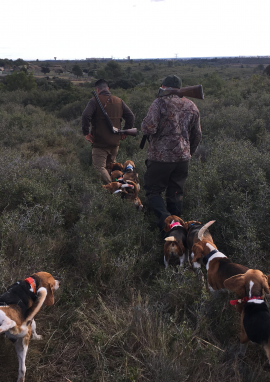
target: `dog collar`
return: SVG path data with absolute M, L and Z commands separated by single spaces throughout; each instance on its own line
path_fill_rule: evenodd
M 128 164 L 126 168 L 126 170 L 133 170 L 133 166 L 130 164 Z
M 174 228 L 178 226 L 182 226 L 181 227 L 183 226 L 178 222 L 174 222 L 170 224 L 169 225 L 170 231 L 173 227 Z
M 33 293 L 36 294 L 36 285 L 35 280 L 31 277 L 26 278 L 24 281 L 26 281 L 32 288 L 33 289 Z
M 207 256 L 203 257 L 203 263 L 206 265 L 208 262 L 211 256 L 218 252 L 218 250 L 214 249 L 216 250 L 213 250 L 210 252 L 209 253 Z
M 115 178 L 115 181 L 118 182 L 122 181 L 123 179 L 123 177 L 118 177 L 120 178 Z
M 231 300 L 230 299 L 230 304 L 233 306 L 238 304 L 245 303 L 251 300 L 257 299 L 259 300 L 263 300 L 261 296 L 253 296 L 250 298 L 249 299 L 246 295 L 245 297 L 241 299 Z

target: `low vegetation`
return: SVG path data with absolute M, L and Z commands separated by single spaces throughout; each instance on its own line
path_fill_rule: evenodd
M 183 269 L 169 267 L 165 272 L 163 262 L 163 245 L 142 189 L 140 197 L 145 207 L 142 213 L 137 212 L 132 205 L 105 191 L 91 164 L 91 146 L 81 134 L 80 116 L 91 96 L 94 75 L 89 76 L 82 87 L 76 86 L 61 74 L 56 78 L 36 77 L 24 72 L 4 77 L 0 85 L 0 233 L 1 289 L 38 271 L 48 271 L 62 282 L 56 294 L 56 305 L 42 308 L 37 317 L 37 333 L 43 335 L 43 340 L 30 342 L 27 360 L 27 380 L 38 382 L 51 381 L 94 382 L 98 381 L 213 382 L 263 382 L 269 380 L 266 355 L 261 347 L 250 343 L 244 359 L 238 357 L 239 316 L 228 303 L 233 294 L 225 292 L 213 297 L 208 294 L 199 276 L 188 266 Z M 203 135 L 202 143 L 190 163 L 190 171 L 185 190 L 183 220 L 216 221 L 210 230 L 220 251 L 236 262 L 270 273 L 270 198 L 270 79 L 264 71 L 268 62 L 240 63 L 201 60 L 192 62 L 131 62 L 123 64 L 90 63 L 89 70 L 104 71 L 115 88 L 113 92 L 127 103 L 136 115 L 135 127 L 139 128 L 163 78 L 170 72 L 182 77 L 184 86 L 203 83 L 205 100 L 195 101 L 200 110 Z M 0 341 L 0 380 L 15 381 L 17 374 L 17 360 L 13 344 L 2 335 Z M 132 159 L 135 163 L 142 183 L 147 148 L 139 150 L 141 131 L 136 138 L 129 137 L 121 143 L 118 160 Z M 14 88 L 15 79 L 10 76 L 27 79 L 26 84 Z M 28 81 L 35 85 L 28 89 Z M 122 82 L 129 85 L 115 87 Z M 66 65 L 74 68 L 75 62 Z M 47 63 L 39 62 L 41 68 Z

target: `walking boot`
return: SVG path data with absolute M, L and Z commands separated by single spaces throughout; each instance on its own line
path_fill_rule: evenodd
M 169 197 L 168 196 L 166 200 L 167 202 L 167 210 L 169 211 L 170 215 L 175 215 L 179 217 L 181 217 L 183 204 L 183 195 L 178 195 L 177 193 L 173 196 Z

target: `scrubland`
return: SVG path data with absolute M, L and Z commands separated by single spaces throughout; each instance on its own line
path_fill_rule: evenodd
M 91 164 L 91 146 L 81 134 L 80 116 L 91 95 L 91 83 L 79 88 L 61 78 L 49 83 L 44 77 L 31 90 L 19 89 L 11 91 L 0 85 L 0 235 L 1 291 L 16 281 L 27 277 L 38 270 L 50 272 L 61 281 L 54 306 L 42 308 L 36 318 L 38 334 L 43 334 L 43 340 L 30 342 L 26 363 L 27 369 L 26 380 L 35 382 L 142 381 L 168 382 L 269 381 L 270 375 L 265 354 L 261 347 L 250 343 L 245 358 L 238 358 L 239 316 L 228 303 L 233 294 L 226 292 L 210 297 L 201 281 L 189 266 L 184 269 L 169 267 L 165 272 L 163 262 L 163 242 L 155 225 L 155 219 L 148 207 L 142 188 L 139 194 L 145 209 L 139 213 L 128 203 L 102 189 L 100 181 Z M 159 63 L 144 71 L 144 63 L 130 71 L 142 73 L 144 83 L 132 88 L 115 88 L 112 93 L 123 98 L 136 115 L 135 127 L 140 128 L 140 124 L 156 94 L 157 89 L 165 75 L 173 73 L 182 77 L 184 86 L 202 83 L 204 87 L 205 101 L 194 101 L 200 109 L 203 138 L 200 146 L 190 163 L 190 173 L 185 187 L 183 220 L 217 221 L 210 229 L 218 249 L 235 262 L 270 273 L 270 79 L 259 69 L 221 65 L 215 62 L 215 66 L 190 64 L 165 66 Z M 0 341 L 0 380 L 7 382 L 17 380 L 17 360 L 13 344 L 2 335 Z M 121 143 L 118 160 L 132 159 L 135 163 L 142 185 L 147 146 L 143 151 L 139 149 L 141 133 L 135 138 L 129 137 Z

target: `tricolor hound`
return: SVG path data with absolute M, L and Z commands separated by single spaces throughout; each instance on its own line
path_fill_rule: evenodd
M 241 298 L 238 300 L 232 300 L 230 305 L 236 305 L 240 304 L 241 308 L 241 322 L 240 343 L 245 345 L 249 340 L 263 346 L 270 363 L 270 316 L 268 308 L 264 300 L 264 293 L 270 294 L 267 276 L 258 270 L 249 269 L 246 273 L 233 276 L 224 281 L 224 284 L 226 288 L 236 293 Z M 243 354 L 243 345 L 241 350 Z
M 165 226 L 164 225 L 164 230 L 167 234 L 165 239 L 164 250 L 164 260 L 165 268 L 167 268 L 169 264 L 170 259 L 175 258 L 173 259 L 177 259 L 180 263 L 180 267 L 183 267 L 184 263 L 187 259 L 186 254 L 186 241 L 187 233 L 184 227 L 184 223 L 182 219 L 175 215 L 171 215 L 166 218 L 164 222 Z
M 210 291 L 225 289 L 224 281 L 232 276 L 245 273 L 249 268 L 240 264 L 236 264 L 227 258 L 224 254 L 217 250 L 217 248 L 213 241 L 214 240 L 205 239 L 204 234 L 205 230 L 215 221 L 211 221 L 206 224 L 202 227 L 198 233 L 198 241 L 193 245 L 191 257 L 194 268 L 200 268 L 202 263 L 206 266 L 207 272 L 207 278 L 208 284 Z
M 8 288 L 6 292 L 0 296 L 0 333 L 3 333 L 14 343 L 19 363 L 18 377 L 17 382 L 24 382 L 26 370 L 25 361 L 31 334 L 33 339 L 41 339 L 42 337 L 36 334 L 36 325 L 34 318 L 44 303 L 47 305 L 54 305 L 54 298 L 53 291 L 59 288 L 59 281 L 55 280 L 51 274 L 44 272 L 38 272 L 22 281 L 19 281 Z

